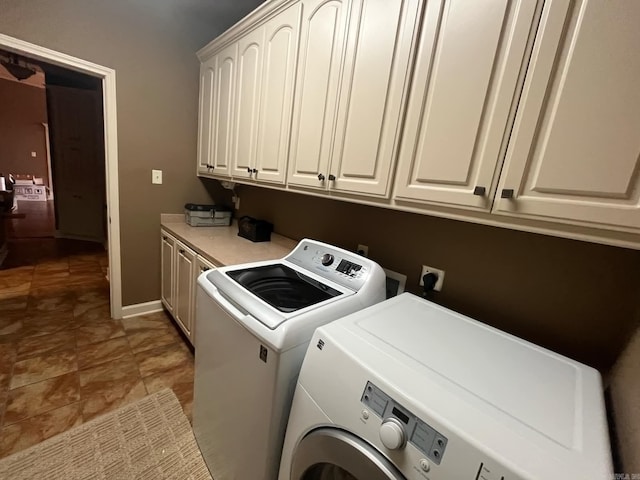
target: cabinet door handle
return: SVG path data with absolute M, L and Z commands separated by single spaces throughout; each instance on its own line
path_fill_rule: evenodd
M 514 190 L 512 189 L 503 189 L 501 192 L 501 198 L 507 199 L 511 199 L 514 198 Z
M 247 171 L 250 175 L 252 173 L 252 169 L 249 167 L 247 167 Z
M 331 181 L 335 181 L 336 179 L 336 177 L 332 174 L 331 173 L 328 177 L 328 180 Z
M 167 241 L 168 239 L 168 237 L 166 236 L 161 237 L 163 238 L 163 240 Z
M 255 174 L 259 173 L 258 172 L 258 169 L 255 168 L 251 171 Z
M 185 254 L 185 250 L 184 249 L 180 249 L 179 252 L 179 253 L 184 254 Z
M 474 189 L 473 194 L 477 196 L 484 196 L 486 192 L 486 188 L 481 186 L 476 186 Z
M 201 267 L 201 272 L 204 272 L 210 270 L 210 267 L 203 267 L 205 266 Z
M 323 181 L 325 180 L 325 176 L 324 175 L 320 173 L 319 175 L 318 173 L 318 177 L 317 177 L 319 181 Z

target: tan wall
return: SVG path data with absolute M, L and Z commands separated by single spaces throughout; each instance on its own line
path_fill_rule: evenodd
M 610 379 L 610 393 L 612 416 L 615 423 L 617 436 L 614 440 L 617 444 L 621 470 L 629 474 L 640 473 L 640 325 L 631 340 L 614 366 Z
M 26 85 L 10 80 L 0 79 L 0 173 L 6 175 L 10 173 L 17 174 L 32 174 L 43 179 L 48 185 L 48 171 L 46 155 L 46 146 L 45 131 L 42 124 L 47 122 L 45 89 Z M 33 158 L 30 153 L 35 151 L 37 156 Z
M 307 236 L 354 250 L 359 243 L 369 245 L 369 256 L 383 266 L 407 275 L 407 290 L 419 293 L 418 281 L 422 263 L 446 270 L 444 289 L 434 297 L 437 302 L 532 341 L 606 371 L 612 365 L 631 329 L 639 306 L 640 280 L 640 251 L 636 251 L 396 211 L 353 204 L 303 195 L 244 186 L 238 189 L 241 200 L 241 213 L 272 221 L 278 233 L 297 239 Z
M 109 0 L 88 0 L 80 2 L 73 0 L 4 0 L 0 5 L 0 32 L 99 64 L 116 69 L 117 94 L 123 298 L 124 305 L 159 299 L 159 217 L 161 212 L 179 212 L 186 202 L 209 202 L 211 198 L 202 182 L 195 177 L 197 130 L 198 63 L 195 52 L 203 40 L 213 38 L 238 18 L 238 9 L 247 10 L 259 1 L 234 2 L 217 8 L 227 8 L 234 16 L 227 18 L 212 18 L 211 13 L 217 2 L 194 0 L 187 2 Z M 164 170 L 164 185 L 151 185 L 151 168 Z M 199 22 L 192 28 L 188 17 L 180 15 L 184 12 L 194 18 L 210 18 L 206 25 Z M 217 196 L 220 188 L 212 185 L 208 187 Z

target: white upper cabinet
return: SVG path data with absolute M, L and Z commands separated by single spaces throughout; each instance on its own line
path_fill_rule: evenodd
M 216 56 L 214 82 L 214 93 L 213 106 L 214 112 L 211 123 L 212 135 L 212 148 L 211 173 L 215 175 L 229 175 L 234 145 L 234 135 L 235 96 L 238 50 L 238 44 L 234 43 L 223 50 Z
M 264 43 L 264 27 L 260 27 L 242 37 L 237 43 L 238 47 L 235 105 L 235 124 L 233 134 L 233 157 L 231 173 L 233 176 L 250 177 L 256 163 L 258 143 L 258 132 L 260 108 L 261 80 Z
M 389 196 L 392 171 L 397 152 L 411 63 L 411 54 L 418 28 L 420 1 L 355 0 L 348 3 L 322 2 L 319 8 L 312 2 L 305 2 L 305 27 L 303 33 L 296 105 L 296 120 L 291 149 L 289 184 L 385 198 Z M 344 27 L 343 18 L 348 12 L 349 24 Z
M 586 1 L 555 0 L 546 2 L 513 130 L 493 212 L 498 213 L 637 232 L 640 228 L 640 4 L 637 0 Z
M 257 155 L 254 174 L 254 180 L 281 184 L 285 183 L 293 101 L 293 97 L 302 5 L 294 4 L 267 22 L 265 26 L 264 56 L 262 74 L 262 90 L 257 148 Z
M 426 4 L 398 165 L 394 195 L 396 200 L 407 200 L 484 210 L 489 210 L 499 171 L 501 147 L 507 126 L 530 33 L 535 15 L 536 2 L 532 0 L 497 0 L 489 1 L 449 0 L 432 0 Z
M 214 89 L 214 80 L 216 68 L 215 62 L 217 57 L 213 57 L 207 61 L 202 63 L 200 69 L 199 111 L 198 136 L 198 150 L 197 154 L 198 158 L 197 169 L 197 174 L 208 174 L 211 172 L 212 148 L 212 125 Z
M 301 0 L 303 8 L 301 30 L 300 49 L 294 106 L 293 126 L 291 135 L 288 184 L 315 187 L 324 187 L 318 176 L 327 176 L 332 144 L 332 136 L 335 120 L 340 74 L 340 66 L 343 54 L 348 8 L 347 2 L 339 0 Z
M 390 194 L 390 183 L 398 147 L 409 76 L 413 40 L 417 34 L 419 9 L 422 2 L 415 0 L 394 1 L 382 0 L 353 1 L 348 30 L 348 35 L 334 144 L 329 172 L 331 176 L 328 185 L 330 189 L 350 193 L 368 194 L 385 198 Z

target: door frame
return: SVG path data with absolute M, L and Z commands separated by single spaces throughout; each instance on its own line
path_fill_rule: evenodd
M 118 169 L 117 117 L 116 102 L 116 73 L 113 69 L 96 64 L 59 52 L 11 37 L 0 33 L 0 48 L 10 52 L 18 54 L 92 76 L 102 80 L 103 102 L 103 120 L 105 151 L 106 195 L 107 203 L 107 230 L 109 265 L 110 302 L 111 316 L 118 319 L 122 317 L 122 299 L 120 233 Z

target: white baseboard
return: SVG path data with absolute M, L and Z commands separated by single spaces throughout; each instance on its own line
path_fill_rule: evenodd
M 158 312 L 163 310 L 163 306 L 161 300 L 157 300 L 148 302 L 124 306 L 122 308 L 122 312 L 123 318 L 128 318 L 146 314 Z

